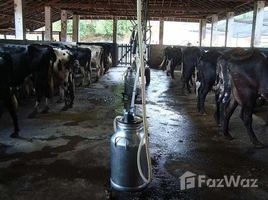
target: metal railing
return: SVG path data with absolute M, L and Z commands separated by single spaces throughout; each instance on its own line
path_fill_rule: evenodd
M 131 45 L 129 44 L 119 44 L 118 47 L 118 64 L 121 65 L 131 65 L 132 60 L 131 51 Z

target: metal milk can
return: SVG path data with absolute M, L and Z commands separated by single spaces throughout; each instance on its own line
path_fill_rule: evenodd
M 142 179 L 139 173 L 137 165 L 137 157 L 138 149 L 141 139 L 143 135 L 143 125 L 142 118 L 138 116 L 128 116 L 122 117 L 117 117 L 115 120 L 115 129 L 116 131 L 111 138 L 110 150 L 111 154 L 111 176 L 110 180 L 112 188 L 121 191 L 126 191 L 130 192 L 138 191 L 143 189 L 148 185 Z M 148 178 L 148 170 L 145 145 L 144 143 L 141 149 L 140 163 L 143 174 Z

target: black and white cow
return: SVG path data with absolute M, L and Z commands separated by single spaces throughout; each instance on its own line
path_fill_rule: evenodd
M 252 116 L 254 107 L 255 107 L 257 98 L 261 96 L 268 101 L 268 60 L 259 50 L 255 49 L 246 50 L 242 49 L 236 49 L 226 53 L 226 54 L 219 59 L 218 65 L 219 82 L 222 94 L 219 96 L 221 97 L 220 102 L 224 104 L 223 129 L 223 133 L 227 138 L 232 139 L 232 137 L 229 132 L 229 120 L 237 106 L 240 105 L 241 109 L 240 117 L 244 123 L 250 138 L 251 142 L 257 147 L 263 147 L 263 144 L 259 142 L 253 130 L 252 125 Z
M 195 68 L 201 53 L 200 49 L 197 47 L 188 47 L 183 50 L 183 59 L 182 76 L 182 80 L 183 86 L 182 90 L 184 91 L 185 87 L 187 87 L 188 92 L 191 93 L 190 82 L 191 79 L 194 74 Z
M 91 45 L 87 47 L 91 50 L 91 67 L 95 74 L 95 81 L 97 82 L 102 75 L 104 74 L 105 70 L 103 63 L 103 55 L 104 51 L 103 47 L 95 45 Z
M 172 79 L 174 79 L 174 73 L 175 67 L 181 64 L 182 60 L 182 52 L 180 47 L 166 47 L 164 50 L 164 58 L 161 64 L 160 63 L 160 68 L 164 69 L 162 70 L 167 70 L 167 76 L 169 76 L 171 74 Z
M 54 51 L 50 46 L 42 45 L 32 45 L 18 46 L 15 45 L 11 46 L 4 46 L 0 47 L 1 57 L 1 68 L 7 73 L 0 73 L 1 79 L 6 81 L 1 81 L 1 85 L 0 87 L 4 89 L 1 92 L 1 99 L 7 107 L 12 117 L 14 126 L 14 133 L 11 134 L 11 137 L 17 137 L 19 130 L 15 108 L 15 98 L 11 90 L 16 87 L 21 85 L 24 81 L 27 76 L 32 75 L 33 80 L 33 84 L 36 91 L 36 105 L 33 112 L 28 116 L 31 117 L 36 114 L 37 105 L 39 105 L 43 96 L 47 98 L 51 97 L 51 91 L 50 78 L 52 75 L 51 67 L 55 61 L 56 57 Z
M 198 112 L 199 112 L 204 115 L 205 109 L 205 100 L 207 95 L 210 90 L 212 90 L 214 84 L 215 84 L 216 78 L 216 74 L 217 62 L 218 58 L 222 55 L 220 52 L 213 50 L 206 52 L 201 55 L 197 65 L 196 67 L 197 73 L 196 83 L 197 93 L 198 98 L 197 105 Z
M 60 94 L 60 99 L 57 101 L 60 102 L 65 101 L 65 105 L 62 110 L 65 110 L 72 107 L 73 106 L 75 89 L 74 77 L 73 73 L 74 57 L 72 53 L 72 52 L 67 49 L 57 48 L 53 48 L 54 52 L 56 56 L 56 59 L 53 65 L 53 86 L 59 88 Z M 47 109 L 48 111 L 48 107 L 46 107 Z
M 73 46 L 74 47 L 68 48 L 72 53 L 73 54 L 75 67 L 74 68 L 75 72 L 74 74 L 76 75 L 81 74 L 82 78 L 82 80 L 80 84 L 77 84 L 83 86 L 87 86 L 91 84 L 92 80 L 92 76 L 91 61 L 91 51 L 89 48 L 85 48 Z

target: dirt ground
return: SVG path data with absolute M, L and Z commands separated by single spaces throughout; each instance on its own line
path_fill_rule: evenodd
M 22 100 L 19 110 L 19 120 L 22 138 L 12 140 L 9 136 L 12 131 L 12 124 L 8 114 L 4 113 L 0 122 L 0 200 L 7 200 L 81 200 L 106 199 L 106 192 L 109 188 L 110 167 L 109 154 L 110 137 L 113 133 L 113 118 L 122 113 L 123 106 L 122 99 L 124 67 L 112 68 L 98 83 L 92 85 L 88 88 L 77 88 L 74 108 L 64 112 L 60 112 L 62 105 L 51 103 L 51 111 L 47 114 L 40 114 L 34 119 L 26 118 L 35 102 L 31 99 Z M 242 122 L 238 116 L 238 110 L 233 116 L 230 123 L 230 130 L 235 139 L 231 141 L 225 139 L 214 121 L 213 114 L 215 109 L 213 101 L 213 93 L 209 94 L 206 106 L 207 115 L 199 115 L 196 111 L 196 98 L 194 94 L 188 95 L 182 94 L 181 89 L 180 76 L 176 72 L 176 79 L 172 80 L 161 71 L 151 70 L 152 79 L 151 84 L 147 88 L 147 105 L 150 139 L 150 149 L 153 167 L 153 180 L 146 190 L 138 193 L 120 193 L 115 191 L 111 192 L 113 199 L 206 199 L 241 199 L 246 200 L 259 199 L 268 200 L 268 148 L 254 150 Z M 181 190 L 179 177 L 186 171 L 218 179 L 224 176 L 239 175 L 244 178 L 257 179 L 258 188 L 214 188 L 204 187 Z M 262 118 L 254 115 L 254 129 L 258 138 L 268 147 L 268 128 Z

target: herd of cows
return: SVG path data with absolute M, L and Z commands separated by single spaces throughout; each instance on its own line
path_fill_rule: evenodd
M 29 114 L 29 118 L 34 118 L 39 111 L 41 100 L 45 98 L 45 105 L 41 112 L 46 114 L 49 110 L 48 102 L 55 94 L 59 94 L 59 98 L 58 102 L 64 102 L 63 111 L 73 106 L 76 87 L 89 85 L 94 81 L 98 81 L 99 77 L 106 73 L 112 65 L 112 46 L 107 44 L 93 44 L 84 46 L 70 45 L 59 43 L 44 43 L 42 44 L 26 44 L 22 45 L 8 44 L 0 44 L 0 118 L 3 112 L 3 108 L 6 107 L 12 118 L 14 126 L 14 131 L 10 136 L 14 138 L 19 137 L 19 126 L 16 112 L 18 104 L 17 99 L 22 98 L 26 95 L 35 95 L 36 101 L 33 111 Z M 252 116 L 257 100 L 261 98 L 268 102 L 268 58 L 262 52 L 257 49 L 252 49 L 246 50 L 241 48 L 237 48 L 226 50 L 202 50 L 196 47 L 187 47 L 183 49 L 179 47 L 167 47 L 164 51 L 164 58 L 160 67 L 167 70 L 167 75 L 175 78 L 174 71 L 176 66 L 182 65 L 182 91 L 186 89 L 190 94 L 193 77 L 195 78 L 196 84 L 195 83 L 198 98 L 197 103 L 197 109 L 202 115 L 205 111 L 205 100 L 209 91 L 213 90 L 215 93 L 215 101 L 216 105 L 215 118 L 218 124 L 222 127 L 224 135 L 229 139 L 233 139 L 229 132 L 229 120 L 238 105 L 242 106 L 241 107 L 240 117 L 244 123 L 252 143 L 257 147 L 264 147 L 255 135 L 252 126 Z
M 6 107 L 12 118 L 14 127 L 14 131 L 11 135 L 12 138 L 19 137 L 19 126 L 16 112 L 18 105 L 17 99 L 25 97 L 25 95 L 34 95 L 37 99 L 33 110 L 28 117 L 33 119 L 39 111 L 39 107 L 42 99 L 45 99 L 45 106 L 40 113 L 47 113 L 49 110 L 48 102 L 55 94 L 59 94 L 60 98 L 58 102 L 64 102 L 64 106 L 61 110 L 66 110 L 73 106 L 75 91 L 75 86 L 85 86 L 97 81 L 112 65 L 112 60 L 111 55 L 112 49 L 109 44 L 72 46 L 59 43 L 46 43 L 44 44 L 26 44 L 22 45 L 6 44 L 0 44 L 0 118 L 3 112 L 3 108 Z
M 213 90 L 215 93 L 215 101 L 216 107 L 215 118 L 217 122 L 222 128 L 224 135 L 229 139 L 233 139 L 229 131 L 229 120 L 238 105 L 241 106 L 240 118 L 242 119 L 249 135 L 251 141 L 255 147 L 262 149 L 263 145 L 257 138 L 252 127 L 252 117 L 256 104 L 257 100 L 261 99 L 264 101 L 268 101 L 268 58 L 259 49 L 250 49 L 246 50 L 241 48 L 237 48 L 226 50 L 220 50 L 212 49 L 206 51 L 196 47 L 187 47 L 182 50 L 180 47 L 167 47 L 164 51 L 164 59 L 160 66 L 163 69 L 167 69 L 167 75 L 174 78 L 174 68 L 182 63 L 182 74 L 181 78 L 183 85 L 183 92 L 186 86 L 189 93 L 191 92 L 191 87 L 192 77 L 195 77 L 197 96 L 197 108 L 199 112 L 203 114 L 205 111 L 204 106 L 206 97 L 209 91 Z

